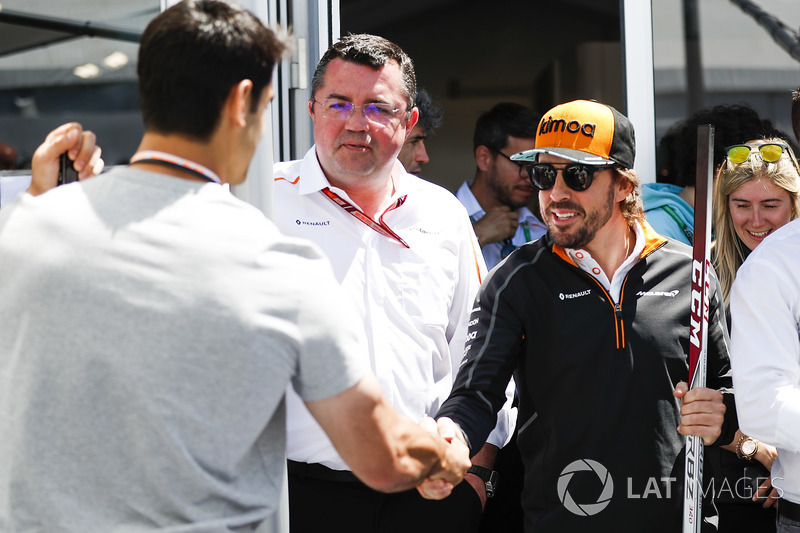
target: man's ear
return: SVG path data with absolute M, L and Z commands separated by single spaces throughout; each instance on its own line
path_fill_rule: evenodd
M 623 201 L 626 198 L 633 192 L 634 188 L 633 182 L 629 178 L 623 174 L 622 176 L 618 176 L 616 180 L 618 191 L 617 189 L 616 201 L 619 202 Z M 636 175 L 634 169 L 626 170 L 626 173 L 631 173 L 635 177 Z
M 417 123 L 419 119 L 419 110 L 415 105 L 411 110 L 409 117 L 405 124 L 406 130 L 404 140 L 406 140 L 410 134 L 413 128 Z
M 248 116 L 252 108 L 253 90 L 253 82 L 247 78 L 234 85 L 229 94 L 226 106 L 229 110 L 230 116 L 238 126 L 243 127 L 247 124 Z
M 476 165 L 480 171 L 485 172 L 489 167 L 494 158 L 492 151 L 488 147 L 484 145 L 480 145 L 475 148 L 475 159 Z

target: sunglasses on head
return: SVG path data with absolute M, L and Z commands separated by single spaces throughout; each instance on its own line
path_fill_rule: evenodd
M 774 143 L 768 143 L 757 146 L 751 146 L 746 144 L 738 145 L 734 145 L 726 148 L 727 158 L 733 164 L 739 164 L 748 160 L 753 152 L 757 151 L 763 162 L 777 162 L 781 158 L 784 151 L 789 149 L 787 145 Z
M 552 164 L 548 163 L 534 163 L 526 167 L 531 182 L 533 186 L 542 191 L 551 189 L 555 184 L 557 176 L 558 170 L 562 170 L 562 174 L 565 184 L 571 189 L 577 191 L 583 191 L 587 189 L 591 186 L 595 172 L 612 168 L 612 166 L 602 166 L 588 165 L 576 163 L 572 164 L 568 164 L 559 169 Z

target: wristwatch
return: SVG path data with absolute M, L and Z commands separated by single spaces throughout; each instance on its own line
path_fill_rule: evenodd
M 736 447 L 736 454 L 741 459 L 752 460 L 758 450 L 758 441 L 746 435 L 742 434 L 742 435 L 737 442 Z
M 486 494 L 487 498 L 491 498 L 494 496 L 497 486 L 499 475 L 496 471 L 477 465 L 472 465 L 467 472 L 475 475 L 482 479 L 485 484 Z

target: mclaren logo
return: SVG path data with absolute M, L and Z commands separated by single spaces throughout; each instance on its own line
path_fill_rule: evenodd
M 674 298 L 679 294 L 679 290 L 667 291 L 669 292 L 661 291 L 641 291 L 637 292 L 637 296 L 658 296 Z

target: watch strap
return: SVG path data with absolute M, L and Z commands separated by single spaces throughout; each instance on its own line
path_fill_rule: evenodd
M 467 472 L 478 476 L 485 484 L 486 494 L 487 498 L 492 498 L 494 495 L 497 488 L 497 484 L 499 476 L 498 472 L 495 471 L 488 468 L 476 465 L 472 465 Z
M 488 468 L 476 465 L 472 465 L 468 470 L 467 473 L 473 474 L 481 478 L 485 482 L 490 481 L 491 475 L 493 471 Z

